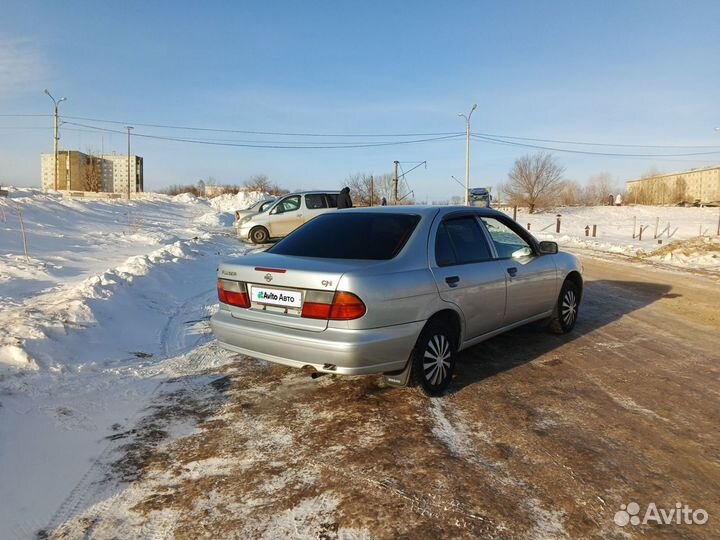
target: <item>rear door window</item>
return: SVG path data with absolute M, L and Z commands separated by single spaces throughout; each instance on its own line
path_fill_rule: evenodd
M 436 234 L 435 249 L 435 256 L 437 265 L 441 267 L 455 265 L 457 261 L 454 250 L 449 237 L 444 223 L 441 223 Z
M 305 205 L 307 209 L 313 210 L 318 209 L 327 208 L 327 202 L 322 194 L 305 194 Z
M 445 220 L 438 229 L 436 237 L 436 263 L 440 266 L 448 266 L 454 264 L 466 264 L 487 261 L 493 259 L 491 252 L 484 235 L 477 220 L 474 216 L 465 216 Z
M 325 197 L 327 201 L 327 207 L 330 208 L 337 208 L 337 199 L 338 195 L 334 194 L 330 193 L 332 194 L 325 194 Z
M 413 214 L 395 214 L 367 212 L 339 213 L 322 213 L 308 222 L 272 247 L 268 251 L 272 253 L 293 256 L 342 259 L 386 260 L 395 257 L 405 245 L 415 229 L 421 217 Z

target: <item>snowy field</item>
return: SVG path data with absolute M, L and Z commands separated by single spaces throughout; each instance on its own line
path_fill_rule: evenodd
M 720 238 L 717 234 L 720 215 L 720 208 L 633 206 L 616 207 L 600 206 L 596 207 L 564 207 L 528 214 L 526 209 L 519 209 L 516 220 L 526 228 L 530 225 L 530 232 L 539 240 L 555 240 L 561 247 L 614 253 L 641 258 L 670 267 L 698 269 L 720 272 Z M 556 221 L 559 213 L 561 222 L 560 233 L 556 233 Z M 645 227 L 641 240 L 638 236 L 640 227 Z M 597 226 L 596 237 L 592 237 L 593 224 Z M 512 209 L 502 208 L 508 215 L 512 216 Z M 585 227 L 589 227 L 589 236 L 585 235 Z
M 0 522 L 4 539 L 27 538 L 50 523 L 56 525 L 73 512 L 90 480 L 88 471 L 117 434 L 131 428 L 149 404 L 172 385 L 183 385 L 185 379 L 228 363 L 232 356 L 213 346 L 207 321 L 216 305 L 214 273 L 219 260 L 243 255 L 248 249 L 232 236 L 233 210 L 246 207 L 263 195 L 259 193 L 224 196 L 209 201 L 185 195 L 174 197 L 150 194 L 134 201 L 71 200 L 29 189 L 11 189 L 10 197 L 0 199 L 0 451 Z M 554 234 L 556 212 L 520 213 L 517 219 L 540 239 L 555 239 L 563 246 L 630 255 L 640 254 L 673 266 L 719 270 L 718 237 L 691 240 L 700 234 L 715 235 L 719 209 L 631 207 L 562 208 L 561 234 Z M 661 231 L 670 224 L 671 240 L 688 241 L 682 248 L 668 247 L 667 232 L 661 246 L 653 238 L 656 217 Z M 649 225 L 641 241 L 632 237 L 634 217 L 638 225 Z M 598 225 L 598 238 L 584 238 L 584 227 Z M 20 215 L 26 231 L 28 258 L 24 257 Z M 653 256 L 651 250 L 661 247 L 662 253 Z
M 219 197 L 211 202 L 184 195 L 173 197 L 148 194 L 141 201 L 98 201 L 64 200 L 60 196 L 17 188 L 0 201 L 0 439 L 0 521 L 4 538 L 25 538 L 46 525 L 71 488 L 76 485 L 112 434 L 142 410 L 164 380 L 198 372 L 228 358 L 224 353 L 188 357 L 184 353 L 209 340 L 207 321 L 216 303 L 214 273 L 221 258 L 243 255 L 246 248 L 230 235 L 234 209 L 246 207 L 262 195 L 258 193 Z M 24 257 L 20 213 L 26 230 L 28 260 Z

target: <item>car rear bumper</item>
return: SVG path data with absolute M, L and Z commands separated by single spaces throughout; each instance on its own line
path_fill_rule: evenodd
M 382 373 L 403 369 L 424 325 L 423 321 L 366 330 L 353 330 L 330 328 L 320 332 L 288 328 L 233 317 L 228 310 L 220 310 L 210 319 L 211 327 L 220 345 L 227 349 L 250 356 L 293 367 L 311 366 L 318 371 L 351 375 Z

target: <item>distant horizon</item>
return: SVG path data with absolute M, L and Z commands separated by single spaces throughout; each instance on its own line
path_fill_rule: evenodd
M 720 4 L 706 0 L 694 2 L 640 0 L 624 4 L 599 5 L 560 1 L 463 2 L 418 7 L 401 2 L 330 3 L 254 2 L 210 8 L 179 1 L 171 8 L 131 1 L 125 10 L 101 4 L 88 11 L 83 3 L 7 2 L 0 29 L 0 184 L 40 187 L 40 154 L 52 152 L 52 103 L 42 90 L 69 99 L 61 104 L 61 149 L 126 154 L 125 125 L 135 125 L 130 152 L 145 159 L 145 189 L 152 192 L 172 184 L 193 184 L 212 175 L 220 184 L 240 184 L 254 174 L 265 174 L 285 188 L 338 188 L 351 173 L 386 174 L 397 159 L 405 171 L 422 161 L 428 162 L 406 176 L 417 200 L 446 199 L 463 192 L 451 176 L 464 180 L 465 120 L 456 116 L 479 104 L 472 118 L 471 187 L 491 187 L 495 193 L 516 158 L 548 147 L 566 169 L 566 178 L 585 184 L 591 176 L 607 172 L 620 188 L 654 168 L 666 173 L 720 166 L 720 103 L 717 98 L 720 74 L 716 21 L 720 18 Z

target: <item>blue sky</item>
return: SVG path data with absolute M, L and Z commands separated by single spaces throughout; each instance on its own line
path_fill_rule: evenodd
M 49 114 L 52 106 L 43 89 L 69 98 L 60 108 L 67 115 L 120 121 L 261 131 L 359 134 L 461 132 L 465 125 L 456 115 L 478 102 L 472 131 L 513 136 L 630 144 L 714 145 L 719 153 L 710 156 L 638 159 L 556 153 L 569 178 L 584 182 L 590 175 L 606 171 L 620 181 L 637 176 L 653 166 L 668 171 L 720 163 L 720 93 L 720 3 L 713 1 L 613 1 L 395 2 L 391 1 L 235 2 L 25 2 L 4 0 L 0 22 L 0 114 Z M 464 175 L 464 139 L 361 149 L 308 150 L 223 147 L 134 138 L 134 150 L 145 158 L 146 189 L 212 176 L 222 183 L 240 182 L 256 173 L 265 173 L 286 188 L 337 188 L 349 173 L 390 173 L 394 159 L 404 162 L 429 161 L 407 178 L 418 199 L 438 199 L 460 194 L 461 188 L 449 178 Z M 39 185 L 39 153 L 52 149 L 51 118 L 0 117 L 0 183 Z M 515 158 L 533 149 L 472 142 L 472 185 L 496 186 L 504 180 Z M 84 150 L 127 151 L 124 135 L 75 131 L 65 125 L 61 146 Z M 274 137 L 138 128 L 138 133 L 240 140 L 298 141 L 299 137 Z M 587 150 L 639 153 L 684 153 L 703 149 L 656 149 L 572 147 Z M 319 139 L 334 142 L 344 139 L 334 136 Z

